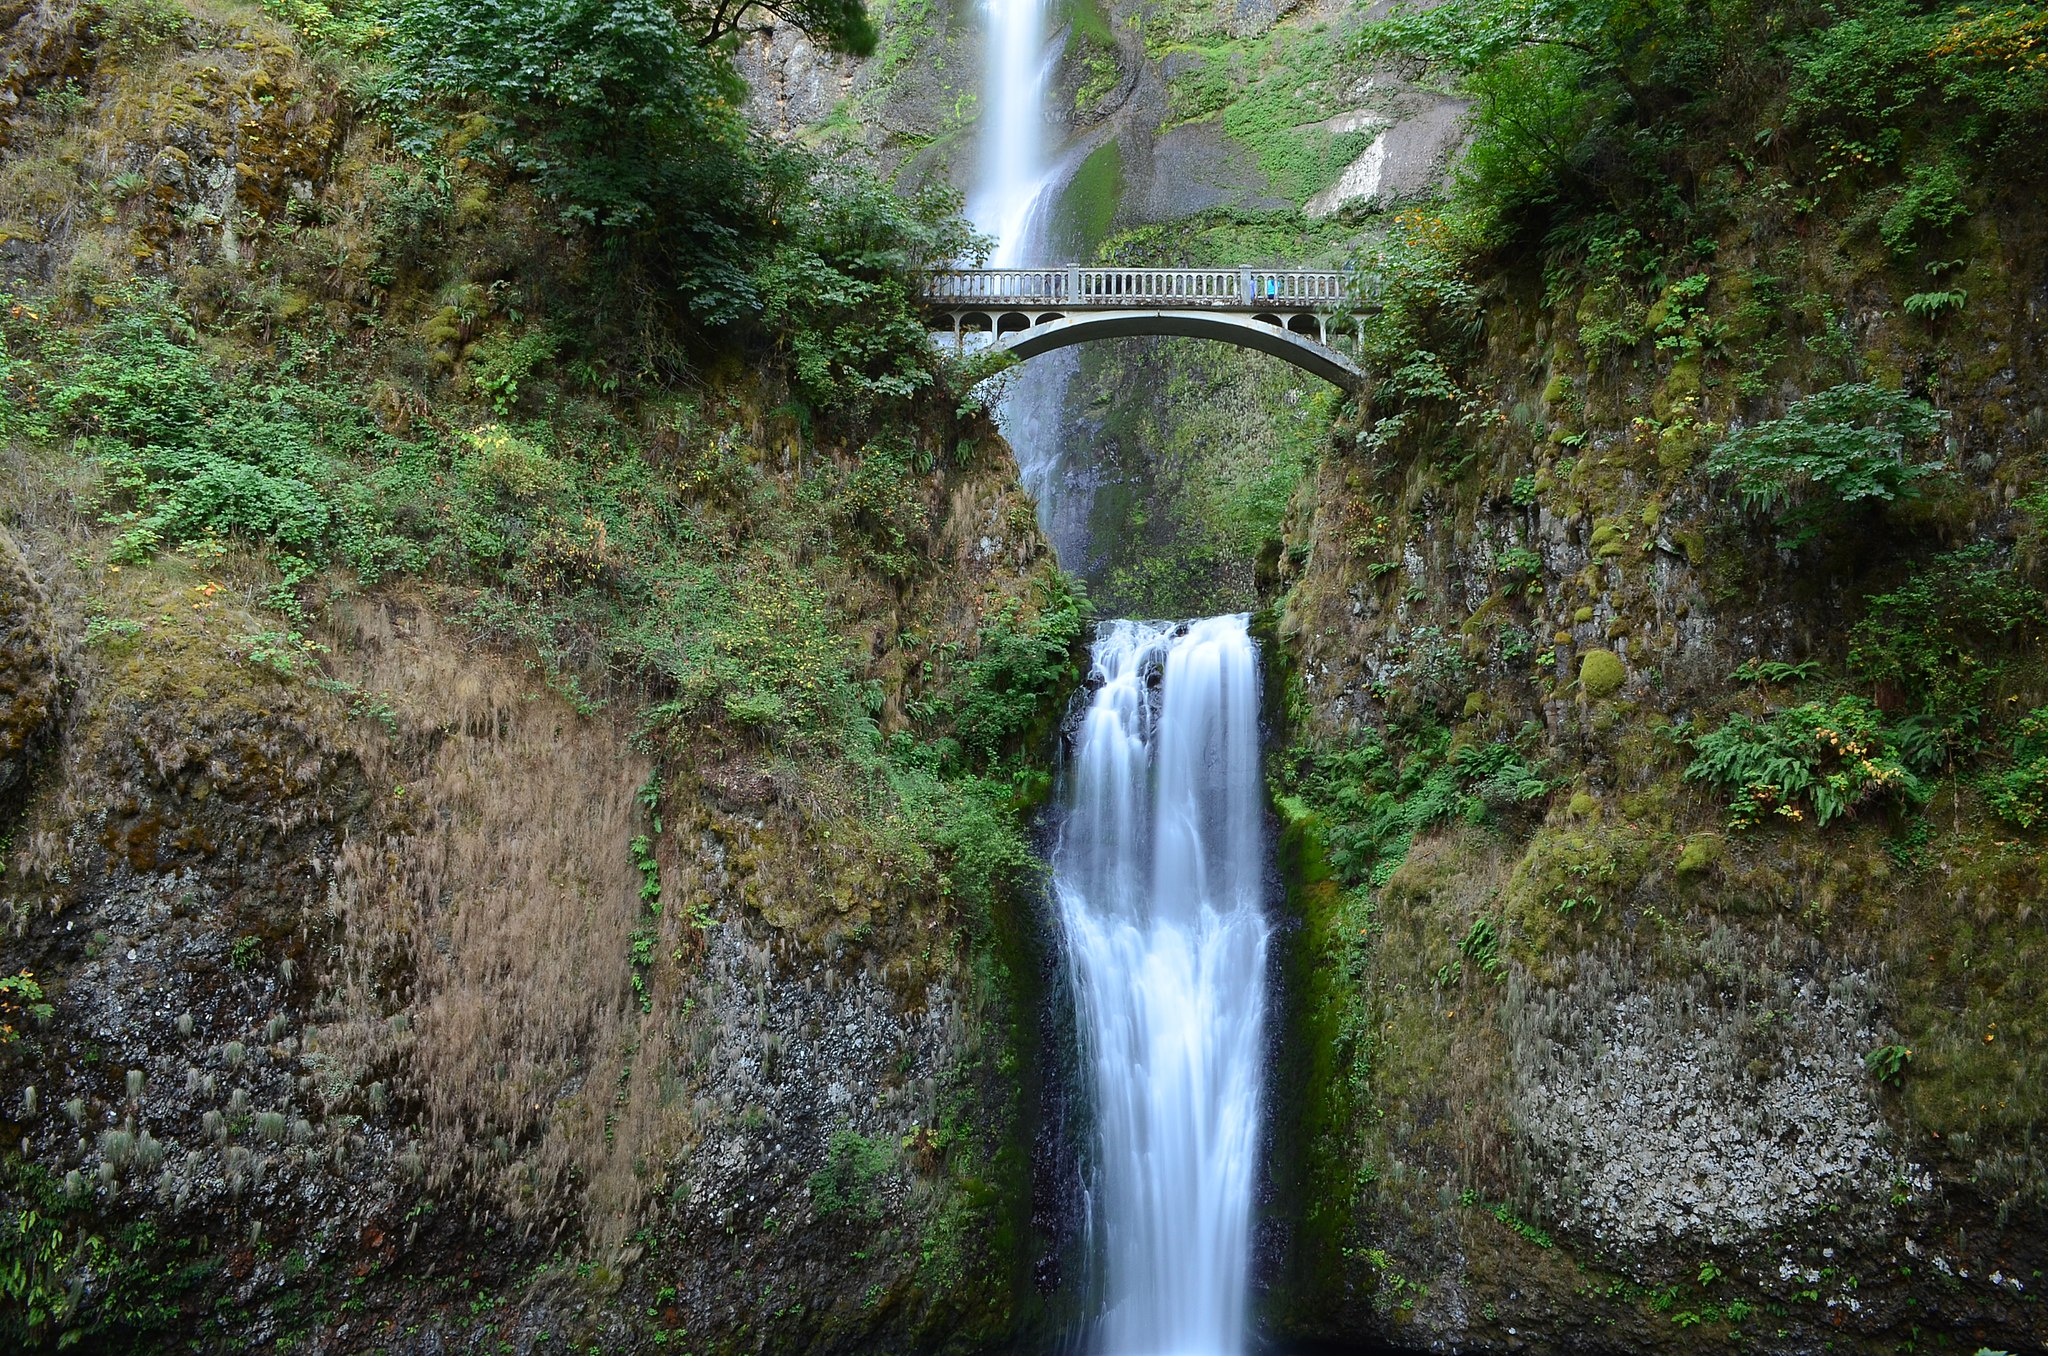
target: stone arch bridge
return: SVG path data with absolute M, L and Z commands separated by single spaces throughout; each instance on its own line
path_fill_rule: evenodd
M 1208 338 L 1271 354 L 1353 392 L 1366 377 L 1356 360 L 1338 346 L 1346 338 L 1357 349 L 1356 313 L 1361 305 L 1355 276 L 1338 270 L 1309 270 L 1106 268 L 1068 266 L 937 270 L 925 276 L 921 300 L 959 348 L 971 334 L 991 334 L 994 344 L 1023 358 L 1094 339 L 1134 335 L 1164 335 Z

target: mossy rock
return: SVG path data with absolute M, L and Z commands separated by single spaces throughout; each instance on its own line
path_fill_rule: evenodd
M 1706 871 L 1720 859 L 1723 844 L 1719 835 L 1703 833 L 1694 835 L 1686 840 L 1674 867 L 1675 873 L 1680 876 L 1694 875 Z
M 1612 650 L 1594 649 L 1586 652 L 1581 659 L 1579 682 L 1582 690 L 1588 697 L 1605 698 L 1619 690 L 1628 674 L 1625 664 Z

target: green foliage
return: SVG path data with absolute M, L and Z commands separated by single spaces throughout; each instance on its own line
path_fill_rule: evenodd
M 657 916 L 661 913 L 661 898 L 662 890 L 658 860 L 655 855 L 651 838 L 645 834 L 635 835 L 628 846 L 636 872 L 642 877 L 637 896 L 651 914 Z
M 936 358 L 911 290 L 913 272 L 947 260 L 971 256 L 980 245 L 958 216 L 958 195 L 935 186 L 907 199 L 866 174 L 841 170 L 814 181 L 803 198 L 784 204 L 784 239 L 759 267 L 754 280 L 766 319 L 777 328 L 800 393 L 817 410 L 864 412 L 879 401 L 904 399 L 933 383 Z
M 191 1246 L 183 1240 L 165 1242 L 152 1221 L 130 1222 L 111 1238 L 95 1230 L 84 1211 L 49 1174 L 9 1153 L 0 1169 L 0 1192 L 10 1204 L 0 1222 L 0 1342 L 17 1351 L 75 1348 L 80 1350 L 157 1349 L 181 1315 L 180 1302 L 217 1264 L 207 1260 L 184 1260 Z
M 1360 318 L 1362 362 L 1375 376 L 1371 395 L 1375 407 L 1383 407 L 1360 441 L 1369 452 L 1388 445 L 1428 416 L 1456 408 L 1467 396 L 1452 374 L 1471 354 L 1480 330 L 1479 296 L 1443 217 L 1419 210 L 1396 214 L 1386 235 L 1363 248 L 1353 265 L 1370 280 L 1379 309 Z
M 934 190 L 907 202 L 851 166 L 824 173 L 804 152 L 761 139 L 740 113 L 746 90 L 721 40 L 752 6 L 670 4 L 657 0 L 418 0 L 399 9 L 388 48 L 391 70 L 377 94 L 404 145 L 431 168 L 455 112 L 473 108 L 486 122 L 486 135 L 465 142 L 530 179 L 570 229 L 593 229 L 617 258 L 649 273 L 700 325 L 731 326 L 765 316 L 787 350 L 804 397 L 820 408 L 902 396 L 931 383 L 929 349 L 907 293 L 909 269 L 972 252 L 954 200 Z M 766 6 L 833 46 L 866 52 L 875 40 L 860 0 L 798 0 Z M 521 382 L 551 351 L 551 340 L 535 334 L 485 343 L 477 382 L 504 412 L 513 407 Z
M 1912 456 L 1935 436 L 1945 415 L 1924 401 L 1868 383 L 1848 383 L 1799 399 L 1781 417 L 1733 433 L 1717 447 L 1705 467 L 1707 473 L 1731 476 L 1746 509 L 1774 515 L 1777 522 L 1790 531 L 1793 545 L 1809 541 L 1826 529 L 1843 506 L 1912 498 L 1920 494 L 1928 481 L 1951 474 L 1941 460 L 1916 460 Z
M 1959 171 L 1951 161 L 1944 159 L 1929 165 L 1917 165 L 1909 169 L 1896 201 L 1885 212 L 1879 221 L 1879 237 L 1897 256 L 1913 257 L 1924 245 L 1935 243 L 1971 212 L 1965 201 L 1966 187 Z
M 1988 804 L 1999 816 L 2025 829 L 2048 823 L 2048 707 L 2037 707 L 2018 720 L 2009 748 L 2010 765 L 1985 775 L 1982 791 Z
M 1043 589 L 1027 621 L 1017 600 L 1006 602 L 981 628 L 976 656 L 966 664 L 954 724 L 963 747 L 984 760 L 994 758 L 1043 722 L 1050 696 L 1070 684 L 1076 675 L 1077 649 L 1093 610 L 1079 583 L 1061 574 Z
M 102 467 L 105 520 L 122 528 L 111 553 L 116 561 L 133 561 L 218 538 L 234 538 L 269 549 L 289 585 L 324 559 L 337 557 L 356 567 L 366 581 L 417 563 L 418 556 L 375 504 L 375 478 L 367 483 L 332 451 L 337 447 L 395 447 L 395 441 L 377 432 L 357 400 L 339 388 L 314 387 L 287 375 L 260 382 L 223 374 L 200 354 L 189 319 L 158 290 L 141 287 L 123 295 L 73 352 L 57 352 L 48 404 L 60 427 L 79 434 Z
M 368 51 L 382 42 L 386 35 L 387 8 L 383 0 L 335 0 L 331 5 L 325 0 L 262 0 L 262 9 L 289 24 L 313 44 L 353 54 Z
M 1814 701 L 1778 711 L 1760 721 L 1737 713 L 1718 729 L 1693 738 L 1694 758 L 1683 777 L 1719 786 L 1733 798 L 1729 819 L 1731 829 L 1752 829 L 1772 817 L 1798 823 L 1810 810 L 1818 826 L 1873 805 L 1909 806 L 1923 803 L 1930 792 L 1907 764 L 1896 736 L 1869 700 L 1846 695 L 1828 703 Z
M 382 102 L 423 154 L 432 151 L 431 129 L 417 122 L 416 108 L 432 99 L 479 101 L 495 122 L 486 143 L 509 147 L 512 166 L 533 175 L 539 188 L 575 220 L 617 227 L 648 221 L 667 206 L 704 206 L 699 195 L 714 187 L 691 176 L 703 167 L 718 175 L 744 163 L 743 131 L 732 113 L 740 92 L 717 55 L 692 42 L 665 5 L 648 0 L 507 0 L 481 5 L 442 0 L 415 0 L 399 9 L 390 43 L 395 78 L 381 92 Z
M 1880 1046 L 1868 1052 L 1864 1058 L 1865 1065 L 1876 1077 L 1879 1082 L 1896 1084 L 1902 1081 L 1903 1074 L 1913 1058 L 1913 1050 L 1901 1045 L 1894 1043 Z
M 1276 196 L 1300 203 L 1332 184 L 1369 144 L 1372 133 L 1364 131 L 1341 133 L 1313 125 L 1337 110 L 1318 98 L 1327 86 L 1323 75 L 1337 58 L 1321 33 L 1299 38 L 1289 31 L 1271 50 L 1272 68 L 1231 99 L 1222 116 L 1224 132 L 1250 149 Z
M 89 29 L 93 41 L 101 50 L 126 60 L 161 47 L 175 39 L 183 28 L 187 17 L 184 8 L 173 0 L 110 0 L 98 12 Z
M 1552 1249 L 1555 1243 L 1547 1232 L 1523 1219 L 1504 1202 L 1495 1205 L 1491 1213 L 1497 1221 L 1525 1240 L 1542 1249 Z
M 1948 312 L 1962 310 L 1968 299 L 1967 292 L 1960 290 L 1934 291 L 1910 294 L 1902 300 L 1901 306 L 1908 314 L 1923 319 L 1932 319 Z
M 1763 686 L 1779 686 L 1808 681 L 1818 673 L 1819 665 L 1814 660 L 1795 663 L 1751 659 L 1743 662 L 1729 676 L 1730 682 Z
M 1438 729 L 1419 735 L 1401 760 L 1376 736 L 1334 751 L 1299 745 L 1285 757 L 1281 788 L 1326 820 L 1325 842 L 1332 871 L 1345 886 L 1382 886 L 1401 865 L 1416 834 L 1449 818 L 1480 825 L 1506 811 L 1543 800 L 1553 788 L 1540 763 L 1529 763 L 1523 750 L 1538 733 L 1529 729 L 1515 742 L 1466 745 L 1449 754 L 1450 732 Z
M 830 1138 L 825 1165 L 809 1179 L 813 1203 L 821 1216 L 844 1212 L 855 1219 L 869 1221 L 879 1218 L 880 1208 L 875 1189 L 895 1166 L 897 1152 L 884 1140 L 867 1138 L 849 1129 L 839 1129 Z
M 1948 114 L 1948 131 L 1960 149 L 1996 152 L 2012 150 L 2048 113 L 2048 68 L 2041 51 L 2048 43 L 2048 16 L 2033 4 L 1986 11 L 1925 5 L 1914 0 L 1878 0 L 1874 3 L 1824 8 L 1824 20 L 1795 40 L 1790 112 L 1795 120 L 1828 137 L 1838 166 L 1860 161 L 1893 162 L 1906 150 L 1915 118 L 1937 108 Z
M 1897 589 L 1869 597 L 1864 617 L 1851 629 L 1848 667 L 1859 679 L 1903 701 L 1912 711 L 1912 722 L 1902 733 L 1917 735 L 1925 750 L 1915 760 L 1925 769 L 1977 750 L 1989 691 L 2005 669 L 2006 658 L 2048 623 L 2048 598 L 2022 582 L 1983 545 L 1938 557 Z
M 1767 129 L 1757 144 L 1781 145 L 1783 131 L 1795 129 L 1819 152 L 1821 188 L 1839 179 L 1908 174 L 1905 188 L 1890 195 L 1885 232 L 1902 252 L 1924 247 L 1952 227 L 1968 209 L 1950 164 L 1973 164 L 1987 154 L 2004 159 L 2037 158 L 2048 107 L 2048 17 L 2032 4 L 1982 12 L 1909 0 L 1792 6 L 1682 0 L 1451 0 L 1434 6 L 1411 2 L 1365 28 L 1358 44 L 1365 55 L 1416 58 L 1474 102 L 1474 137 L 1459 173 L 1457 215 L 1468 238 L 1495 245 L 1531 225 L 1571 229 L 1608 213 L 1676 231 L 1716 208 L 1711 195 L 1692 188 L 1683 148 L 1730 113 L 1754 117 Z M 1768 90 L 1789 87 L 1784 113 L 1773 118 Z
M 1656 147 L 1648 138 L 1630 137 L 1621 129 L 1682 99 L 1730 39 L 1720 5 L 1693 4 L 1683 0 L 1449 0 L 1436 6 L 1408 5 L 1364 29 L 1359 48 L 1364 55 L 1417 57 L 1448 77 L 1475 102 L 1474 139 L 1460 174 L 1465 196 L 1477 211 L 1470 228 L 1488 238 L 1528 210 L 1597 189 L 1621 167 L 1640 168 Z
M 1524 547 L 1513 547 L 1502 552 L 1495 559 L 1495 570 L 1508 579 L 1510 590 L 1523 586 L 1540 573 L 1543 563 L 1541 556 L 1531 549 Z
M 27 1021 L 46 1022 L 54 1015 L 54 1007 L 47 1002 L 43 989 L 31 971 L 24 969 L 12 975 L 0 976 L 0 1048 L 12 1043 L 21 1037 L 16 1023 Z
M 488 398 L 500 415 L 509 414 L 518 403 L 520 387 L 540 366 L 555 356 L 560 347 L 559 338 L 545 330 L 533 330 L 520 334 L 493 333 L 474 345 L 469 358 L 469 374 L 478 391 Z
M 1491 918 L 1483 915 L 1474 920 L 1465 936 L 1458 944 L 1461 961 L 1468 961 L 1485 974 L 1497 982 L 1505 978 L 1506 964 L 1500 953 L 1502 941 L 1498 926 Z

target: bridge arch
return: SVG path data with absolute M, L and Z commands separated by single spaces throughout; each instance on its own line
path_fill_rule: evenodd
M 1284 323 L 1278 315 L 1156 310 L 1102 311 L 1073 313 L 1022 329 L 999 332 L 998 344 L 1022 359 L 1093 340 L 1131 336 L 1171 336 L 1210 339 L 1269 354 L 1349 391 L 1356 391 L 1365 381 L 1365 373 L 1352 359 L 1321 341 L 1316 318 L 1302 314 Z

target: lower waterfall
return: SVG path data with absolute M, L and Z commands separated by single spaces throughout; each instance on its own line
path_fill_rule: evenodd
M 1268 923 L 1265 912 L 1258 655 L 1242 614 L 1179 624 L 1116 620 L 1101 627 L 1093 649 L 1090 699 L 1068 766 L 1071 799 L 1053 855 L 1054 889 L 1065 933 L 1097 1139 L 1086 1203 L 1104 1303 L 1087 1345 L 1102 1356 L 1234 1356 L 1245 1349 L 1251 1217 L 1259 1132 Z

